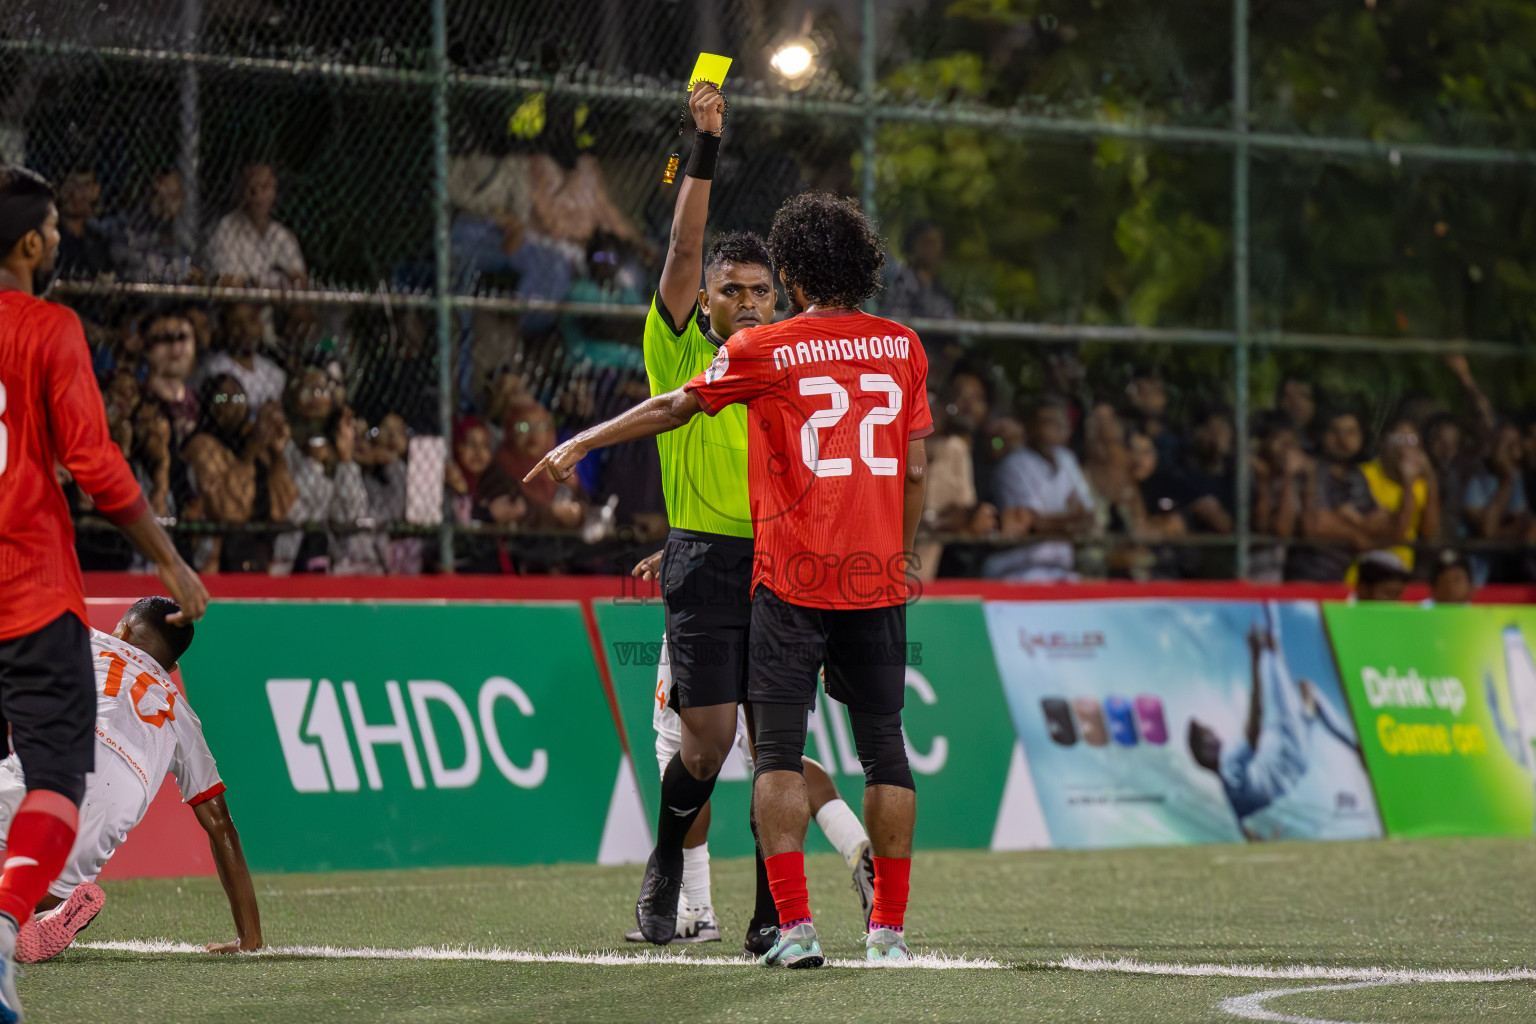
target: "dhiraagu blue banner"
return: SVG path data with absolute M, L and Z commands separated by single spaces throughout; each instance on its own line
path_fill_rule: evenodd
M 988 602 L 985 611 L 998 668 L 1053 846 L 1082 848 L 1215 841 L 1368 838 L 1381 836 L 1380 819 L 1319 612 L 1314 602 L 1141 601 Z

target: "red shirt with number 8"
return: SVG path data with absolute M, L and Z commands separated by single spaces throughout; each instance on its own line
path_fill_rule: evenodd
M 66 500 L 55 473 L 55 463 L 64 465 L 81 489 L 93 498 L 97 512 L 116 525 L 133 521 L 148 509 L 141 490 L 123 455 L 109 436 L 104 406 L 79 318 L 69 309 L 14 290 L 0 291 L 0 641 L 32 633 L 69 611 L 86 622 L 82 579 L 74 545 L 74 531 Z
M 830 310 L 805 313 L 785 321 L 738 332 L 720 349 L 711 367 L 685 385 L 711 416 L 732 403 L 748 404 L 748 474 L 756 553 L 753 587 L 763 584 L 788 603 L 835 610 L 899 605 L 908 598 L 903 556 L 904 494 L 908 443 L 934 431 L 927 396 L 927 359 L 916 332 L 898 323 L 856 311 Z

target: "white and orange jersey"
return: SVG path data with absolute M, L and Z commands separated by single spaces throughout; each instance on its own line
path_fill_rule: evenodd
M 213 756 L 207 744 L 199 720 L 180 688 L 154 659 L 141 650 L 110 635 L 93 629 L 91 639 L 97 694 L 96 736 L 100 744 L 121 757 L 145 784 L 147 801 L 152 800 L 167 772 L 173 773 L 185 802 L 194 805 L 225 791 Z

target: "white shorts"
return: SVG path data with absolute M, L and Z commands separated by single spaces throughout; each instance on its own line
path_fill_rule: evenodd
M 149 798 L 141 777 L 116 754 L 98 742 L 96 746 L 96 770 L 87 774 L 85 796 L 79 812 L 79 825 L 75 843 L 60 875 L 49 887 L 49 893 L 65 900 L 79 884 L 95 880 L 114 852 L 146 814 Z M 14 754 L 0 761 L 0 851 L 4 848 L 10 824 L 26 792 L 24 775 L 19 761 Z
M 663 633 L 653 713 L 653 724 L 656 734 L 655 748 L 660 772 L 663 776 L 673 756 L 679 753 L 681 745 L 681 721 L 677 712 L 670 707 L 670 699 L 673 687 L 672 673 L 666 654 L 666 637 Z M 738 705 L 737 726 L 733 750 L 722 767 L 719 777 L 727 780 L 750 778 L 753 770 L 753 761 L 748 740 L 744 710 Z

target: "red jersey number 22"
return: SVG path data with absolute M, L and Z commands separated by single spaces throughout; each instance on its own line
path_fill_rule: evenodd
M 820 459 L 820 430 L 833 428 L 847 413 L 849 406 L 848 390 L 830 376 L 812 376 L 800 379 L 798 392 L 803 396 L 829 395 L 831 406 L 813 412 L 801 427 L 801 446 L 803 462 L 818 477 L 850 476 L 853 471 L 851 458 Z M 860 457 L 873 476 L 896 476 L 901 463 L 898 458 L 876 456 L 875 428 L 894 422 L 902 408 L 903 393 L 899 384 L 888 374 L 869 373 L 860 375 L 860 389 L 866 393 L 884 393 L 888 404 L 870 410 L 859 424 Z

